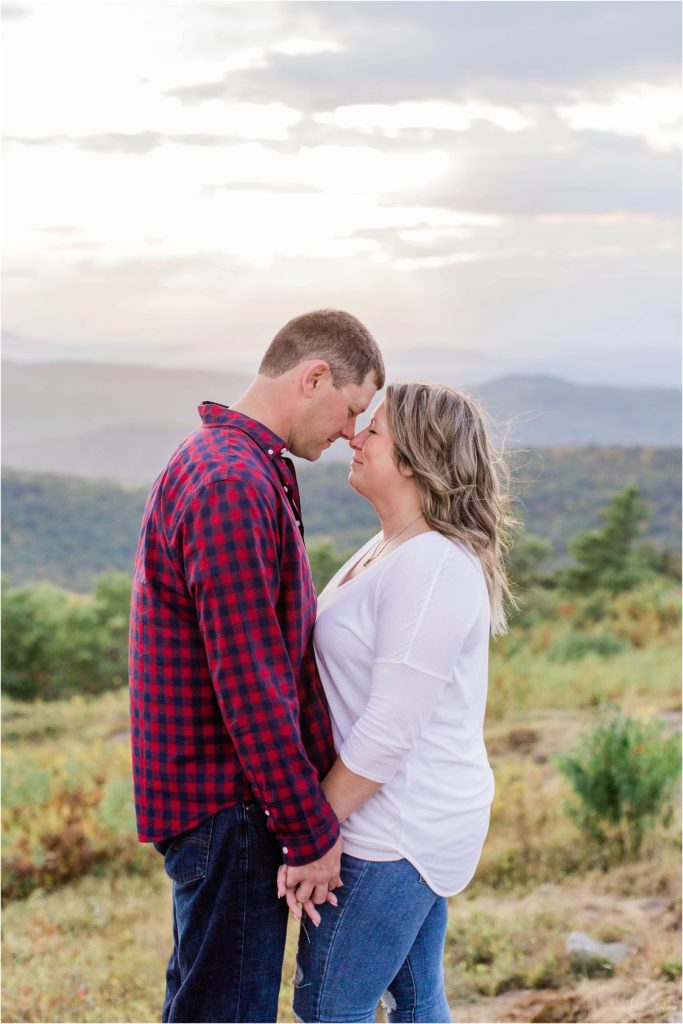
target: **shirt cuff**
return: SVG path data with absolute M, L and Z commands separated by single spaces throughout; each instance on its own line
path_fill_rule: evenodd
M 319 829 L 305 836 L 289 837 L 278 836 L 284 863 L 294 867 L 303 866 L 321 858 L 335 845 L 340 833 L 339 822 L 333 814 L 331 819 Z

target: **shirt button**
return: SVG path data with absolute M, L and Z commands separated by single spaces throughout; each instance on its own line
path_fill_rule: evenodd
M 301 525 L 301 522 L 298 520 L 296 520 L 296 525 L 299 526 Z
M 281 450 L 280 454 L 283 456 L 287 454 L 288 453 L 288 449 L 287 447 L 283 447 Z
M 272 456 L 274 453 L 273 449 L 268 449 L 268 454 Z
M 265 814 L 266 816 L 270 816 L 270 812 L 267 810 L 265 810 Z
M 283 847 L 282 850 L 283 854 L 287 854 L 289 852 L 287 847 Z
M 289 489 L 288 486 L 285 485 L 284 488 L 285 493 L 288 493 Z

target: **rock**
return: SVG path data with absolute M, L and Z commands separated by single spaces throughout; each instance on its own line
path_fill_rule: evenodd
M 536 888 L 536 895 L 540 897 L 547 897 L 553 895 L 556 891 L 556 886 L 550 883 L 543 883 Z
M 513 748 L 527 748 L 536 743 L 539 739 L 539 733 L 533 729 L 520 728 L 511 730 L 508 734 L 507 739 L 508 745 Z
M 619 964 L 632 953 L 631 948 L 622 943 L 604 943 L 594 939 L 584 932 L 572 931 L 567 937 L 565 944 L 565 950 L 568 955 L 578 959 L 594 960 L 598 959 L 607 961 L 615 965 Z

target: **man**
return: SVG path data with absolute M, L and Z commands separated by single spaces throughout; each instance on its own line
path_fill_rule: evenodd
M 385 381 L 381 354 L 365 326 L 345 312 L 326 309 L 294 318 L 275 336 L 249 389 L 231 408 L 206 401 L 199 408 L 203 425 L 180 445 L 154 484 L 144 515 L 135 566 L 131 612 L 130 680 L 133 765 L 139 839 L 155 843 L 173 883 L 174 947 L 167 970 L 163 1021 L 275 1021 L 287 924 L 287 902 L 277 900 L 276 875 L 280 863 L 288 864 L 289 903 L 298 898 L 311 912 L 339 883 L 341 844 L 338 822 L 319 785 L 335 757 L 325 698 L 316 671 L 311 640 L 316 601 L 304 544 L 297 479 L 288 452 L 314 462 L 337 438 L 354 436 L 356 419 Z

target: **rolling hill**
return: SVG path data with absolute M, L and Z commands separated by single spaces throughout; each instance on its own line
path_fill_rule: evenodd
M 4 470 L 2 480 L 3 504 L 3 573 L 11 584 L 46 579 L 75 590 L 91 590 L 96 574 L 112 569 L 131 572 L 147 488 L 55 475 Z M 681 518 L 680 502 L 681 480 L 680 449 L 632 448 L 562 448 L 511 452 L 512 492 L 516 497 L 515 506 L 528 531 L 552 541 L 556 561 L 565 558 L 567 541 L 577 533 L 599 524 L 599 512 L 613 495 L 631 483 L 638 485 L 652 512 L 645 536 L 659 547 L 678 550 Z M 338 463 L 298 464 L 308 545 L 330 537 L 339 551 L 359 545 L 378 527 L 373 508 L 347 486 L 348 466 Z

